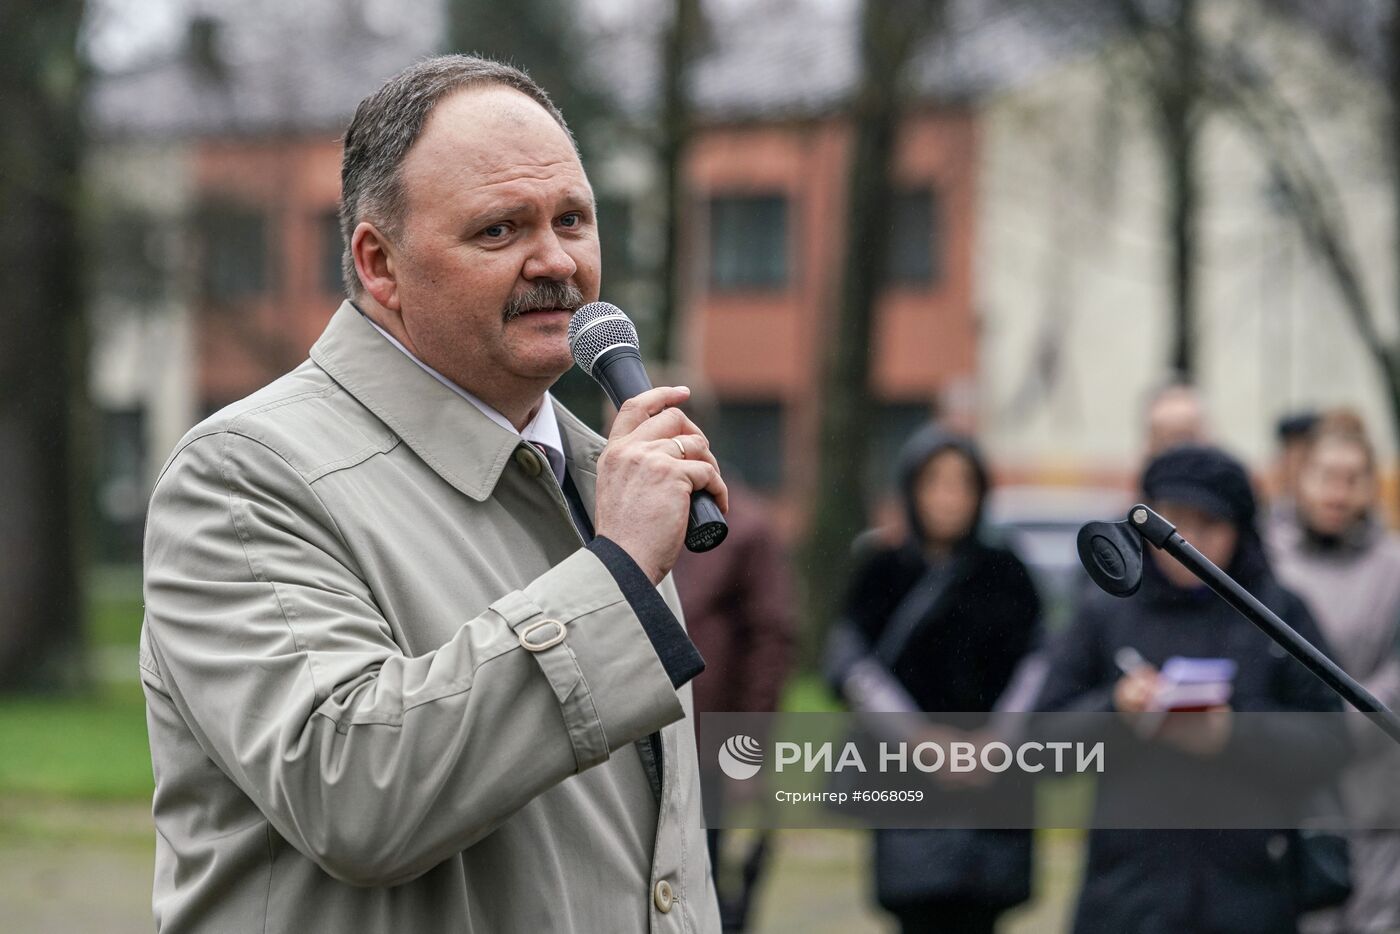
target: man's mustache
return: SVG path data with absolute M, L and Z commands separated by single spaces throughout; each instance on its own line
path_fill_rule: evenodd
M 504 308 L 504 320 L 509 321 L 531 311 L 560 308 L 574 311 L 585 303 L 584 297 L 580 290 L 570 281 L 547 280 L 533 285 L 524 292 L 512 297 Z

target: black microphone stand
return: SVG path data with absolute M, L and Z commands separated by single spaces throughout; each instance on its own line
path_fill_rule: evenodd
M 1178 533 L 1174 526 L 1149 507 L 1141 504 L 1131 507 L 1126 520 L 1115 522 L 1092 522 L 1080 529 L 1077 543 L 1081 561 L 1097 585 L 1114 596 L 1127 597 L 1136 592 L 1142 581 L 1142 540 L 1171 555 L 1227 603 L 1257 627 L 1357 710 L 1372 715 L 1372 720 L 1394 740 L 1400 744 L 1400 717 L 1200 552 Z

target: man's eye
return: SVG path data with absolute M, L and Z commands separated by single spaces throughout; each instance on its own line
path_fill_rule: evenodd
M 563 216 L 559 220 L 560 224 L 566 227 L 575 227 L 579 226 L 584 222 L 581 214 L 574 212 Z
M 498 239 L 506 235 L 508 229 L 505 224 L 493 224 L 482 230 L 482 235 L 491 239 Z

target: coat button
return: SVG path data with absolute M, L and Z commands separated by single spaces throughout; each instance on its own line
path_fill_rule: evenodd
M 531 477 L 537 477 L 541 472 L 542 467 L 539 456 L 523 445 L 516 450 L 515 459 L 521 468 Z
M 672 888 L 669 882 L 663 879 L 656 884 L 654 891 L 654 901 L 657 908 L 661 913 L 668 913 L 672 906 L 674 900 Z

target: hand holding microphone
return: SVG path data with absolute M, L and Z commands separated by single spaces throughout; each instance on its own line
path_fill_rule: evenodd
M 691 551 L 706 551 L 721 543 L 729 530 L 723 516 L 728 504 L 728 493 L 704 433 L 677 407 L 690 396 L 687 388 L 651 387 L 642 364 L 634 325 L 616 306 L 599 302 L 580 307 L 569 324 L 569 342 L 576 364 L 600 383 L 619 411 L 598 466 L 596 530 L 626 550 L 655 584 L 674 566 L 682 540 Z

